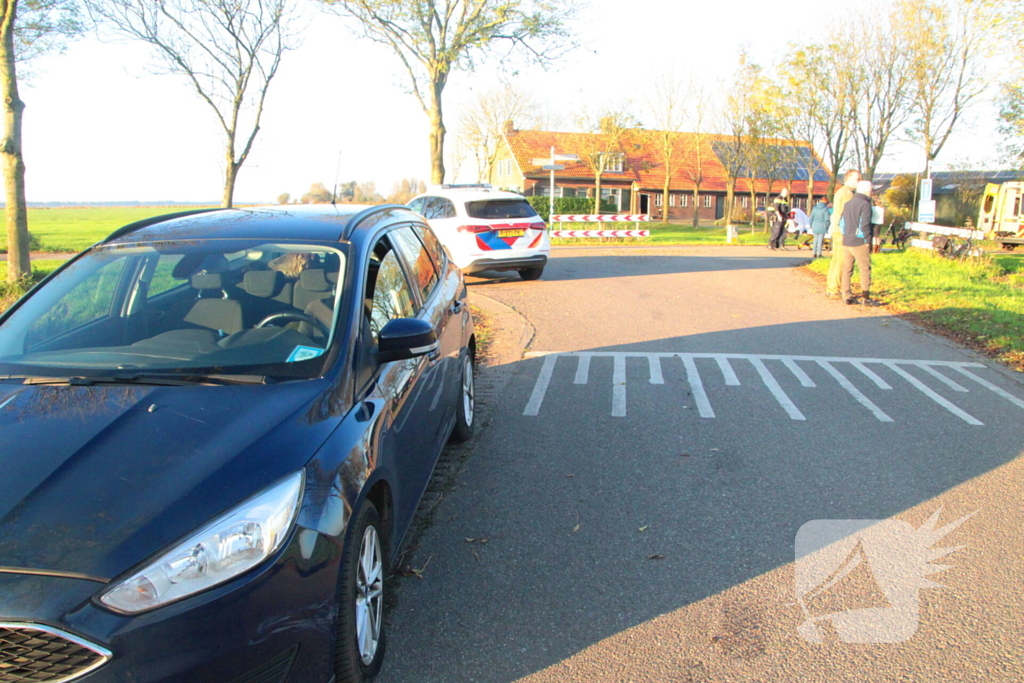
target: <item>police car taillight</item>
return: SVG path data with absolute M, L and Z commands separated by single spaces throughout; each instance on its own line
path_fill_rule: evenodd
M 461 232 L 477 234 L 493 230 L 493 228 L 489 226 L 485 225 L 465 225 L 457 227 L 457 231 Z
M 532 229 L 545 230 L 546 226 L 544 222 L 537 222 L 529 224 L 529 228 Z

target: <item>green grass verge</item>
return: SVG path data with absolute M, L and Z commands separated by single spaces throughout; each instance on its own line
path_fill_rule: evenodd
M 39 260 L 32 262 L 32 272 L 30 276 L 14 283 L 7 283 L 7 262 L 0 262 L 0 314 L 37 282 L 61 265 L 65 261 L 59 260 Z
M 552 245 L 607 245 L 611 244 L 672 246 L 681 245 L 707 245 L 726 244 L 726 231 L 723 225 L 702 224 L 696 229 L 692 225 L 639 223 L 639 229 L 651 231 L 648 238 L 552 238 Z M 551 227 L 560 230 L 630 230 L 637 229 L 637 223 L 623 223 L 585 224 L 561 223 Z M 768 235 L 762 232 L 761 226 L 756 226 L 753 235 L 748 226 L 738 225 L 738 240 L 734 243 L 743 245 L 767 243 Z
M 29 231 L 37 240 L 33 250 L 52 253 L 63 252 L 78 252 L 104 238 L 116 229 L 133 222 L 155 216 L 199 207 L 95 207 L 73 208 L 32 208 L 28 210 Z M 6 251 L 6 237 L 0 234 L 0 253 Z
M 1010 255 L 991 255 L 974 262 L 959 262 L 948 260 L 923 250 L 911 249 L 904 252 L 890 252 L 872 255 L 872 292 L 888 304 L 895 312 L 910 314 L 913 320 L 967 345 L 990 354 L 1020 371 L 1024 371 L 1024 256 Z M 828 271 L 829 259 L 819 259 L 806 266 L 813 272 L 824 274 Z

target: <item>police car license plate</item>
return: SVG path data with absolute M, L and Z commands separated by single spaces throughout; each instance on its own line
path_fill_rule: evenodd
M 508 229 L 496 231 L 499 238 L 514 238 L 521 237 L 525 234 L 525 230 L 519 229 Z

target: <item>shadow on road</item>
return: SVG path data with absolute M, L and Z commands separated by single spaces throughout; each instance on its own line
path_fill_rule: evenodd
M 547 269 L 542 279 L 547 282 L 616 277 L 623 277 L 623 269 L 643 263 L 643 276 L 668 274 L 775 268 L 788 268 L 805 263 L 809 257 L 795 251 L 785 256 L 749 255 L 750 250 L 744 250 L 746 254 L 726 255 L 658 255 L 636 254 L 596 255 L 592 256 L 569 254 L 560 255 L 559 269 Z M 518 273 L 488 271 L 471 275 L 468 280 L 470 286 L 486 286 L 519 279 Z
M 1011 601 L 982 607 L 1007 556 L 985 554 L 1008 541 L 993 529 L 1004 524 L 1018 531 L 1024 523 L 1015 492 L 988 488 L 1002 467 L 1018 477 L 1024 388 L 1017 377 L 891 320 L 854 318 L 682 336 L 571 354 L 532 357 L 504 368 L 511 376 L 456 488 L 439 509 L 439 524 L 425 533 L 414 562 L 431 561 L 422 578 L 403 580 L 383 681 L 508 682 L 520 680 L 770 680 L 788 659 L 864 668 L 863 680 L 890 680 L 878 667 L 892 666 L 909 680 L 944 678 L 962 666 L 1022 660 L 1019 640 L 999 631 L 1016 623 Z M 907 514 L 915 527 L 943 503 L 942 522 L 980 510 L 946 545 L 966 545 L 940 580 L 950 588 L 925 611 L 919 638 L 887 649 L 816 649 L 795 636 L 803 616 L 793 603 L 792 568 L 796 532 L 810 520 L 883 519 Z M 651 273 L 791 266 L 786 258 L 644 257 Z M 951 639 L 992 638 L 977 654 L 937 655 L 931 647 L 967 622 L 967 631 Z M 943 614 L 944 608 L 982 612 L 984 624 Z M 578 272 L 600 272 L 603 261 L 596 257 Z M 587 659 L 590 651 L 607 654 L 597 662 Z M 877 363 L 878 358 L 916 362 Z M 826 671 L 819 680 L 840 680 Z

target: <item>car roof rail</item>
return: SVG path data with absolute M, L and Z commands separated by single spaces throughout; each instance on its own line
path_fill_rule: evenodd
M 119 228 L 97 243 L 98 244 L 105 244 L 137 230 L 166 221 L 189 216 L 217 211 L 226 210 L 222 207 L 195 209 L 156 216 L 140 220 Z
M 369 207 L 355 214 L 350 218 L 343 231 L 339 239 L 344 240 L 349 240 L 352 234 L 364 220 L 376 214 L 389 210 L 399 209 L 410 212 L 414 211 L 407 206 L 399 204 L 389 203 Z

